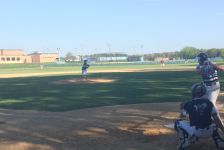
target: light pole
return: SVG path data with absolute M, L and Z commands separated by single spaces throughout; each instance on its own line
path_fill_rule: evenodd
M 141 51 L 141 55 L 143 55 L 143 51 L 144 45 L 140 45 Z
M 111 44 L 109 43 L 107 43 L 108 48 L 110 57 L 110 61 L 112 61 L 112 57 L 110 53 L 111 53 Z
M 74 48 L 74 56 L 76 60 L 77 61 L 81 61 L 81 58 L 78 52 L 78 48 Z
M 60 48 L 57 48 L 58 54 L 58 60 L 60 63 Z
M 140 57 L 141 61 L 144 61 L 144 52 L 143 51 L 144 45 L 139 46 L 141 47 L 141 59 Z

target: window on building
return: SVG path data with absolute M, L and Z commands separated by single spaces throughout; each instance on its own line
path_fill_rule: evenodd
M 17 61 L 20 61 L 20 59 L 21 58 L 17 57 Z
M 9 61 L 10 61 L 10 57 L 7 57 L 6 60 Z
M 5 58 L 3 57 L 2 56 L 1 61 L 5 61 Z
M 12 57 L 12 61 L 15 61 L 15 57 Z

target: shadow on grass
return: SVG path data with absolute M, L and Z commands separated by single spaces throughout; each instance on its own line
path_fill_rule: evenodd
M 187 71 L 159 71 L 155 72 L 142 72 L 120 73 L 97 73 L 88 75 L 89 78 L 97 78 L 110 79 L 116 81 L 111 83 L 80 84 L 53 84 L 51 82 L 68 79 L 80 79 L 79 75 L 52 76 L 42 77 L 32 77 L 18 78 L 0 79 L 0 108 L 17 109 L 53 111 L 65 111 L 78 109 L 92 107 L 114 105 L 160 102 L 171 102 L 189 99 L 190 94 L 189 90 L 193 82 L 198 82 L 201 80 L 195 72 Z

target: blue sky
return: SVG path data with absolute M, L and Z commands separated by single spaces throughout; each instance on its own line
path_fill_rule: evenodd
M 60 48 L 60 54 L 65 55 L 68 51 L 74 54 L 86 54 L 108 52 L 123 52 L 133 54 L 149 53 L 171 51 L 178 51 L 186 46 L 193 46 L 197 48 L 224 48 L 224 0 L 0 0 L 0 16 L 1 20 L 0 27 L 0 49 L 22 48 L 27 54 L 34 51 L 51 52 L 56 52 L 56 48 Z

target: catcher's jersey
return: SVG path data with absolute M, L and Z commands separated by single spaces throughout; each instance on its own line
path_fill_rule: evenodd
M 218 81 L 218 74 L 216 68 L 213 66 L 208 64 L 203 67 L 201 66 L 203 65 L 197 65 L 196 69 L 198 70 L 199 69 L 203 68 L 203 70 L 201 71 L 201 75 L 204 83 L 206 84 L 210 84 L 211 82 Z
M 196 128 L 200 128 L 202 129 L 207 127 L 212 124 L 212 116 L 217 114 L 217 111 L 212 102 L 207 99 L 199 98 L 200 99 L 195 99 L 188 102 L 184 105 L 182 111 L 181 110 L 182 115 L 186 116 L 187 114 L 189 115 L 190 123 L 191 126 L 195 126 Z

